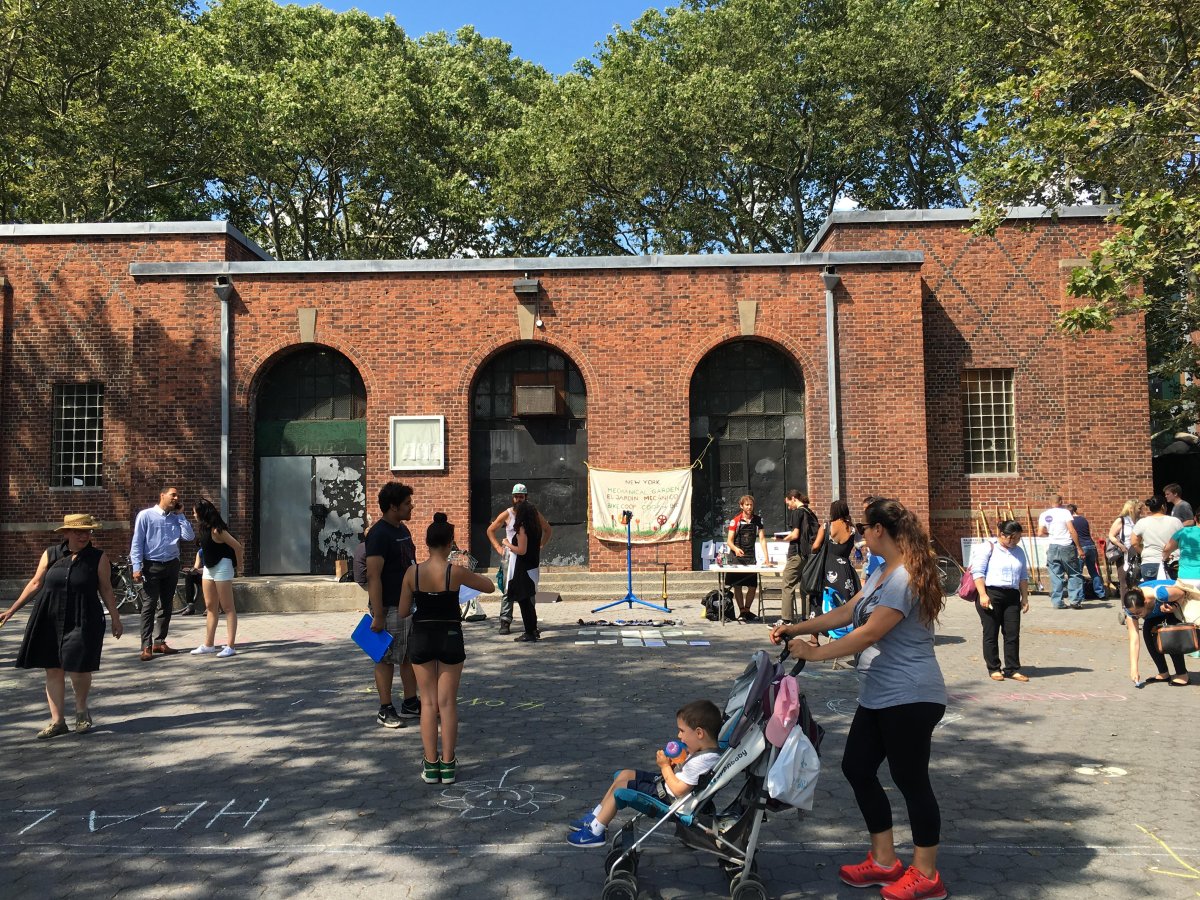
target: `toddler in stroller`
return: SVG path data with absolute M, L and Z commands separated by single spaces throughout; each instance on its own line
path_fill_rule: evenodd
M 766 783 L 781 749 L 766 737 L 783 672 L 787 651 L 774 663 L 765 651 L 757 651 L 731 691 L 716 742 L 719 755 L 690 791 L 664 797 L 656 791 L 614 784 L 604 799 L 612 801 L 609 822 L 619 809 L 631 808 L 637 814 L 613 836 L 605 862 L 606 878 L 601 896 L 607 900 L 636 900 L 637 875 L 644 842 L 665 823 L 673 823 L 676 835 L 686 848 L 715 856 L 729 880 L 732 900 L 767 900 L 766 886 L 757 877 L 755 857 L 760 829 L 766 812 L 787 809 L 789 805 L 772 798 Z M 811 717 L 803 695 L 799 695 L 795 724 L 788 722 L 783 731 L 788 742 L 797 728 L 805 742 L 811 742 L 813 763 L 824 731 Z M 649 822 L 648 830 L 638 837 L 638 822 Z M 776 729 L 771 735 L 787 747 Z M 801 660 L 792 671 L 793 676 L 804 666 Z M 587 827 L 582 819 L 571 825 Z
M 659 773 L 628 769 L 618 772 L 601 802 L 590 812 L 570 823 L 568 842 L 577 847 L 605 846 L 606 828 L 619 810 L 614 796 L 618 790 L 626 789 L 653 797 L 668 804 L 690 793 L 703 775 L 707 774 L 719 760 L 717 740 L 722 720 L 720 710 L 710 700 L 698 700 L 687 704 L 676 712 L 678 739 L 685 749 L 673 759 L 660 749 L 655 757 Z

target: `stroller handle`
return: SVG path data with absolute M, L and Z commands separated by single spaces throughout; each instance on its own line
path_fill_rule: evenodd
M 797 659 L 790 673 L 793 676 L 798 675 L 805 667 L 807 661 L 803 659 Z M 789 659 L 790 653 L 785 643 L 783 649 L 777 661 L 781 665 Z

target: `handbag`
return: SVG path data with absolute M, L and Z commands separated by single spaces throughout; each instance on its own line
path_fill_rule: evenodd
M 1177 624 L 1161 626 L 1156 633 L 1157 646 L 1160 653 L 1167 655 L 1190 653 L 1200 651 L 1200 630 L 1195 625 L 1187 624 Z
M 1110 541 L 1107 545 L 1105 551 L 1106 558 L 1111 561 L 1117 561 L 1125 554 L 1117 544 Z M 1122 516 L 1121 535 L 1121 543 L 1126 544 L 1124 523 L 1124 519 Z
M 968 564 L 963 574 L 957 592 L 956 592 L 959 597 L 969 602 L 976 602 L 979 598 L 978 591 L 972 570 Z M 984 565 L 984 577 L 990 564 L 990 560 L 995 548 L 995 542 L 988 540 L 992 546 Z
M 820 592 L 825 580 L 825 566 L 828 550 L 828 536 L 822 546 L 821 550 L 808 558 L 805 562 L 801 572 L 800 585 L 805 595 L 809 596 Z

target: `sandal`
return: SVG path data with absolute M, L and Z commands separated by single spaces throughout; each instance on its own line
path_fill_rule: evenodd
M 1190 677 L 1189 679 L 1181 681 L 1174 679 L 1172 679 L 1168 682 L 1170 686 L 1190 686 Z
M 1004 680 L 1004 675 L 1000 672 L 991 672 L 990 675 L 991 680 L 999 682 Z
M 1030 681 L 1029 677 L 1020 672 L 1016 672 L 1009 676 L 1013 680 L 1023 683 Z

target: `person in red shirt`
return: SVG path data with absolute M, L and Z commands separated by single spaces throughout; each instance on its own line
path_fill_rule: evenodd
M 753 566 L 757 564 L 755 549 L 756 540 L 761 545 L 763 561 L 768 559 L 764 527 L 761 517 L 754 513 L 755 502 L 753 496 L 745 495 L 738 499 L 741 512 L 729 523 L 726 543 L 731 552 L 731 564 Z M 757 617 L 751 610 L 757 589 L 758 573 L 729 574 L 725 580 L 726 585 L 733 588 L 741 620 L 747 622 L 755 621 Z

